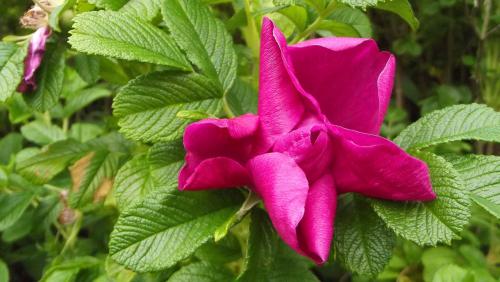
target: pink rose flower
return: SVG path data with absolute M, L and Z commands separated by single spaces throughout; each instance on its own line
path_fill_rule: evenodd
M 41 63 L 46 49 L 46 40 L 51 36 L 51 30 L 48 26 L 44 26 L 37 29 L 30 40 L 28 48 L 28 52 L 25 58 L 24 63 L 24 72 L 22 81 L 18 87 L 18 91 L 22 93 L 35 90 L 37 88 L 35 74 Z
M 179 189 L 184 190 L 219 189 L 246 185 L 260 196 L 279 235 L 293 249 L 320 264 L 328 259 L 332 239 L 337 195 L 352 192 L 375 198 L 399 201 L 432 201 L 436 196 L 432 190 L 428 168 L 425 163 L 409 155 L 391 141 L 378 136 L 390 100 L 395 70 L 395 57 L 388 52 L 380 52 L 374 40 L 357 38 L 325 38 L 309 40 L 289 47 L 283 35 L 269 19 L 264 19 L 262 30 L 258 116 L 249 114 L 231 119 L 207 119 L 191 124 L 185 131 L 184 144 L 187 151 L 186 163 L 179 175 Z

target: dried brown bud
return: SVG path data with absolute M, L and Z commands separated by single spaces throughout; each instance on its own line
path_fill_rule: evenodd
M 48 15 L 46 11 L 39 7 L 40 6 L 35 5 L 23 15 L 20 20 L 21 25 L 26 28 L 34 29 L 38 29 L 40 28 L 48 25 Z
M 58 219 L 59 223 L 63 225 L 67 225 L 71 224 L 75 221 L 76 217 L 76 214 L 74 210 L 68 207 L 64 207 L 59 215 Z

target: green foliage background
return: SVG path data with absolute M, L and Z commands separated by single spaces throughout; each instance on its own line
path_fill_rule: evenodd
M 488 0 L 421 0 L 417 1 L 307 0 L 206 0 L 198 3 L 186 0 L 67 0 L 49 21 L 58 32 L 49 42 L 46 56 L 38 75 L 44 82 L 35 93 L 21 94 L 5 90 L 0 97 L 0 146 L 0 281 L 396 281 L 498 281 L 500 277 L 500 156 L 500 104 L 500 2 Z M 180 141 L 183 128 L 190 122 L 210 116 L 229 116 L 255 111 L 259 21 L 264 14 L 272 18 L 292 42 L 324 36 L 374 37 L 382 50 L 389 50 L 397 55 L 398 65 L 393 98 L 381 133 L 430 165 L 434 187 L 441 200 L 431 203 L 402 204 L 365 199 L 355 195 L 343 196 L 338 207 L 334 247 L 329 262 L 319 267 L 294 253 L 278 239 L 265 213 L 258 207 L 241 219 L 234 216 L 243 202 L 244 191 L 188 194 L 176 192 L 176 176 L 185 156 Z M 0 37 L 23 46 L 24 38 L 14 37 L 31 33 L 18 25 L 19 17 L 31 6 L 31 1 L 1 0 Z M 2 43 L 0 51 L 0 66 L 5 69 L 2 53 L 20 61 L 25 49 Z M 0 90 L 13 89 L 15 77 L 0 76 Z M 190 25 L 195 13 L 203 14 L 201 22 Z M 206 25 L 214 28 L 207 33 L 198 32 Z M 155 97 L 154 103 L 146 103 L 144 97 Z M 135 37 L 127 34 L 133 28 Z

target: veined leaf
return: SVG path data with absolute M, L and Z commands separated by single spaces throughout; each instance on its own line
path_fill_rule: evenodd
M 390 0 L 340 0 L 339 2 L 346 4 L 352 7 L 359 7 L 363 9 L 367 9 L 365 8 L 369 6 L 374 6 L 378 4 L 379 2 L 388 1 Z
M 159 143 L 152 147 L 147 154 L 139 155 L 126 163 L 119 171 L 117 175 L 114 187 L 114 191 L 117 201 L 117 205 L 121 210 L 140 201 L 150 193 L 158 189 L 162 189 L 176 184 L 179 170 L 184 161 L 184 155 L 181 142 L 176 141 L 165 143 Z
M 123 5 L 127 3 L 128 0 L 88 0 L 89 3 L 96 5 L 96 7 L 100 8 L 104 8 L 108 10 L 116 10 L 120 9 Z
M 168 280 L 170 282 L 189 282 L 193 281 L 200 282 L 230 282 L 234 281 L 234 277 L 232 273 L 227 269 L 223 267 L 213 265 L 208 263 L 202 262 L 198 262 L 183 267 L 172 275 Z
M 95 203 L 104 200 L 110 191 L 113 185 L 114 176 L 118 170 L 121 158 L 123 155 L 121 153 L 106 151 L 101 151 L 91 152 L 76 162 L 70 169 L 72 181 L 72 192 L 69 199 L 70 205 L 74 208 L 80 208 L 90 203 Z
M 372 37 L 372 30 L 371 23 L 369 19 L 366 14 L 357 9 L 347 7 L 334 10 L 328 17 L 327 20 L 323 21 L 319 29 L 327 30 L 337 36 L 365 37 Z M 353 30 L 356 34 L 351 34 Z
M 473 139 L 478 140 L 500 142 L 500 113 L 484 105 L 476 104 L 470 104 L 466 105 L 459 105 L 448 107 L 444 109 L 432 112 L 406 128 L 394 141 L 404 149 L 417 149 L 427 147 L 433 145 L 452 141 Z
M 86 82 L 90 84 L 96 83 L 99 78 L 100 68 L 100 63 L 99 58 L 95 56 L 91 56 L 83 54 L 79 54 L 74 57 L 75 61 L 75 68 L 80 77 Z
M 374 7 L 377 9 L 388 11 L 396 14 L 406 21 L 409 25 L 414 31 L 418 29 L 420 23 L 419 22 L 414 13 L 410 3 L 408 0 L 387 0 L 376 3 L 378 4 Z
M 183 192 L 170 189 L 161 189 L 151 194 L 141 202 L 126 209 L 120 216 L 111 235 L 110 248 L 110 254 L 113 259 L 131 269 L 141 272 L 155 271 L 167 268 L 188 257 L 200 246 L 211 238 L 218 227 L 229 219 L 239 207 L 242 201 L 240 194 L 236 191 L 196 192 Z
M 387 225 L 399 235 L 420 245 L 435 245 L 440 242 L 442 242 L 450 244 L 452 239 L 457 238 L 470 217 L 470 199 L 460 176 L 450 163 L 441 157 L 430 153 L 419 152 L 416 156 L 426 162 L 429 166 L 433 190 L 437 194 L 437 198 L 433 201 L 427 202 L 396 202 L 377 200 L 372 201 L 375 210 L 380 217 L 385 221 Z
M 111 96 L 111 91 L 105 88 L 99 87 L 92 87 L 94 88 L 89 88 L 82 91 L 79 91 L 71 96 L 67 98 L 67 101 L 63 109 L 63 114 L 65 117 L 69 117 L 83 108 L 87 106 L 96 100 L 106 97 Z
M 227 101 L 235 115 L 242 115 L 246 113 L 257 113 L 257 108 L 258 98 L 257 91 L 248 83 L 240 79 L 236 79 L 231 89 L 226 97 Z
M 162 9 L 165 21 L 175 40 L 184 50 L 191 61 L 200 68 L 203 73 L 209 77 L 219 81 L 226 92 L 230 89 L 236 76 L 237 64 L 237 59 L 231 36 L 226 30 L 224 24 L 213 15 L 205 4 L 198 0 L 166 0 Z
M 449 157 L 448 159 L 460 174 L 465 183 L 465 187 L 471 192 L 473 200 L 478 204 L 490 212 L 498 218 L 500 218 L 500 156 L 469 155 L 467 156 L 457 156 Z
M 34 195 L 31 191 L 23 191 L 10 194 L 6 193 L 0 194 L 0 231 L 3 231 L 13 225 L 22 215 L 26 209 L 29 205 Z
M 91 12 L 83 13 L 75 17 L 73 28 L 69 42 L 73 48 L 83 53 L 113 57 L 118 59 L 133 60 L 144 62 L 164 65 L 185 70 L 191 70 L 191 68 L 186 60 L 171 38 L 163 31 L 151 24 L 136 17 L 117 12 L 106 11 Z
M 393 248 L 395 244 L 395 238 L 394 234 L 377 215 L 372 209 L 369 204 L 362 199 L 351 195 L 347 195 L 343 197 L 337 210 L 335 226 L 335 234 L 334 238 L 336 254 L 338 258 L 351 272 L 355 272 L 364 276 L 369 276 L 374 277 L 383 270 L 391 257 Z
M 89 123 L 74 123 L 71 127 L 68 133 L 68 137 L 72 138 L 78 141 L 83 143 L 93 139 L 101 135 L 105 132 L 103 128 L 95 124 Z
M 240 276 L 237 281 L 241 282 L 248 281 L 276 281 L 299 282 L 307 282 L 318 281 L 316 277 L 309 271 L 309 267 L 307 259 L 295 253 L 279 239 L 266 213 L 260 209 L 254 209 L 252 212 L 249 242 L 245 265 L 245 270 Z
M 35 110 L 43 112 L 49 110 L 57 103 L 63 88 L 64 74 L 65 65 L 64 56 L 65 47 L 57 47 L 50 50 L 44 57 L 44 59 L 40 68 L 37 72 L 37 87 L 35 91 L 26 96 L 27 103 Z
M 119 118 L 119 125 L 123 134 L 132 139 L 145 142 L 153 142 L 166 141 L 180 138 L 189 120 L 177 118 L 177 112 L 184 110 L 201 110 L 210 114 L 216 115 L 220 112 L 222 94 L 218 86 L 204 76 L 194 73 L 188 74 L 169 72 L 156 72 L 138 78 L 132 81 L 119 92 L 113 103 L 114 115 Z
M 38 184 L 42 184 L 46 183 L 66 168 L 66 167 L 72 160 L 76 159 L 85 152 L 86 147 L 82 144 L 71 139 L 57 142 L 50 145 L 41 152 L 22 160 L 18 161 L 16 168 L 19 173 L 34 183 Z
M 24 59 L 26 55 L 26 47 L 19 47 L 14 44 L 0 42 L 0 102 L 4 102 L 10 97 L 12 96 L 21 80 L 24 72 Z
M 120 12 L 135 16 L 142 19 L 149 21 L 153 20 L 160 13 L 162 0 L 131 0 L 121 8 Z
M 62 140 L 66 139 L 65 133 L 63 131 L 60 127 L 40 121 L 33 121 L 21 127 L 21 132 L 26 139 L 40 145 L 45 145 Z

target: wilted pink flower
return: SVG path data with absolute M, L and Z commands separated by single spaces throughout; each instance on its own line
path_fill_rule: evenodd
M 48 26 L 44 26 L 37 29 L 30 40 L 28 48 L 28 52 L 25 58 L 24 63 L 24 72 L 22 81 L 18 87 L 18 91 L 23 93 L 25 92 L 32 91 L 36 89 L 36 83 L 35 74 L 41 63 L 46 49 L 46 40 L 51 36 L 51 30 Z
M 262 30 L 258 116 L 249 114 L 231 119 L 206 119 L 192 124 L 185 130 L 184 143 L 187 152 L 186 163 L 179 175 L 180 190 L 218 189 L 246 185 L 260 196 L 278 233 L 285 242 L 295 250 L 321 264 L 328 259 L 332 237 L 337 195 L 352 192 L 375 198 L 402 201 L 427 201 L 435 198 L 430 181 L 428 169 L 425 163 L 409 155 L 392 142 L 378 135 L 391 96 L 395 67 L 395 58 L 389 53 L 379 51 L 374 40 L 354 38 L 327 38 L 310 40 L 288 47 L 285 38 L 269 19 L 264 19 Z

